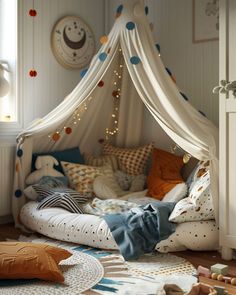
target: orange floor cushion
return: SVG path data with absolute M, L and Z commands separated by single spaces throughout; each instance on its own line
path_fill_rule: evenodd
M 68 251 L 64 249 L 56 247 L 51 246 L 46 244 L 40 244 L 20 242 L 0 242 L 0 279 L 31 279 L 35 278 L 50 281 L 61 282 L 65 281 L 62 273 L 57 264 L 62 260 L 69 258 L 72 254 Z
M 172 189 L 179 183 L 183 182 L 183 179 L 181 175 L 181 170 L 184 164 L 182 158 L 166 151 L 154 148 L 152 154 L 152 165 L 149 174 L 147 178 L 147 182 L 148 190 L 147 195 L 160 200 Z

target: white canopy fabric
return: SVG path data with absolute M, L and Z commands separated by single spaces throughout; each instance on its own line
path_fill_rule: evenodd
M 146 15 L 143 0 L 124 0 L 117 10 L 119 15 L 107 39 L 93 59 L 86 74 L 73 91 L 66 97 L 62 103 L 42 119 L 35 122 L 19 134 L 16 159 L 16 166 L 13 201 L 13 213 L 17 226 L 19 222 L 18 218 L 20 209 L 26 202 L 22 192 L 25 186 L 25 177 L 30 173 L 32 152 L 38 152 L 56 150 L 79 146 L 82 151 L 91 151 L 91 147 L 95 146 L 98 139 L 102 137 L 111 119 L 110 112 L 113 108 L 113 101 L 111 92 L 117 89 L 121 93 L 119 119 L 118 127 L 119 131 L 114 137 L 118 145 L 132 146 L 138 144 L 141 136 L 143 106 L 147 107 L 151 114 L 171 139 L 184 150 L 200 160 L 211 160 L 211 177 L 216 219 L 218 219 L 218 129 L 205 117 L 195 109 L 183 97 L 165 69 L 155 45 Z M 120 85 L 115 85 L 113 72 L 122 69 L 122 77 L 119 81 Z M 56 140 L 51 140 L 54 133 L 60 134 L 60 138 Z M 79 112 L 80 121 L 76 120 Z M 65 131 L 69 125 L 69 132 Z

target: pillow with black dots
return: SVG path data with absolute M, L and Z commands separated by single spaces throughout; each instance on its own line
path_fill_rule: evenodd
M 214 213 L 212 197 L 210 187 L 210 175 L 208 170 L 202 175 L 197 180 L 194 185 L 191 189 L 188 197 L 179 201 L 176 205 L 169 218 L 169 221 L 180 223 L 190 221 L 196 221 L 209 220 L 214 219 Z
M 195 251 L 200 251 L 219 250 L 219 229 L 216 224 L 215 220 L 210 220 L 208 221 L 197 221 L 181 223 L 176 226 L 176 231 L 166 239 L 157 244 L 155 248 L 158 252 L 165 253 L 171 252 L 182 251 L 189 249 Z

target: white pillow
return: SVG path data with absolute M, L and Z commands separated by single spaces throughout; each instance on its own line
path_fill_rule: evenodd
M 170 191 L 166 194 L 162 200 L 164 202 L 178 202 L 182 199 L 187 195 L 188 189 L 187 185 L 183 182 L 178 184 Z
M 215 221 L 211 220 L 209 221 L 205 221 L 187 222 L 176 225 L 176 231 L 165 240 L 162 241 L 156 245 L 155 249 L 159 252 L 163 253 L 181 251 L 188 249 L 195 251 L 202 251 L 217 250 L 219 247 L 219 229 L 217 226 Z
M 113 177 L 110 177 L 103 175 L 101 176 L 96 177 L 93 183 L 93 191 L 98 198 L 103 199 L 114 199 L 119 197 L 127 193 L 121 189 L 116 181 Z
M 207 220 L 214 219 L 214 214 L 212 198 L 210 190 L 210 178 L 209 171 L 208 171 L 200 177 L 198 179 L 195 183 L 190 192 L 189 197 L 182 200 L 177 203 L 169 218 L 169 221 L 180 223 L 188 221 Z

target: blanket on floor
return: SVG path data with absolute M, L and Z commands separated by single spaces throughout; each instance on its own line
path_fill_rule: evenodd
M 149 253 L 153 251 L 156 244 L 162 240 L 167 239 L 175 230 L 176 225 L 168 220 L 169 217 L 176 203 L 166 202 L 153 202 L 146 205 L 131 209 L 127 212 L 115 214 L 110 214 L 103 217 L 108 225 L 123 257 L 127 260 L 137 259 L 141 255 L 145 253 Z

